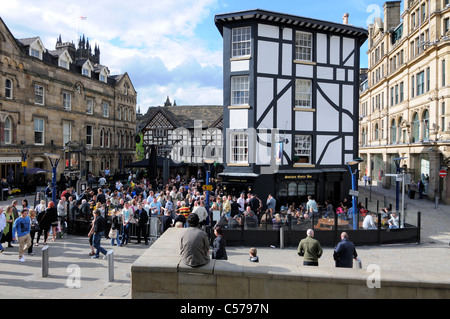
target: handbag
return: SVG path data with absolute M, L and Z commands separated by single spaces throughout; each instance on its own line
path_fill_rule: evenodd
M 112 238 L 116 238 L 117 236 L 117 229 L 113 229 L 111 228 L 109 233 L 109 237 Z

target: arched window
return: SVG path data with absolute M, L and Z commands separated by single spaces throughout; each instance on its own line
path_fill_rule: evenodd
M 422 122 L 423 126 L 423 140 L 429 140 L 429 111 L 427 110 L 425 110 L 423 114 Z
M 5 144 L 11 144 L 12 142 L 12 122 L 10 118 L 11 117 L 6 117 L 4 125 L 4 140 Z
M 5 97 L 8 99 L 12 99 L 13 97 L 13 83 L 9 78 L 5 79 Z
M 104 129 L 101 129 L 100 132 L 100 147 L 104 147 L 105 145 L 105 133 Z
M 391 121 L 390 132 L 391 137 L 390 135 L 391 144 L 396 144 L 397 142 L 397 128 L 395 119 L 394 119 Z
M 420 127 L 420 123 L 418 113 L 415 113 L 413 117 L 412 128 L 412 135 L 413 141 L 411 142 L 418 142 L 419 140 L 420 134 L 419 136 Z

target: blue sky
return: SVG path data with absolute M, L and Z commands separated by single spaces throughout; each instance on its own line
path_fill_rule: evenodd
M 375 16 L 382 16 L 384 1 L 372 0 L 277 0 L 195 0 L 106 0 L 87 1 L 43 0 L 39 1 L 25 0 L 2 1 L 0 16 L 16 38 L 40 37 L 47 49 L 54 50 L 57 37 L 61 34 L 62 40 L 77 43 L 79 36 L 84 34 L 92 45 L 99 44 L 101 52 L 101 63 L 109 68 L 112 74 L 128 73 L 138 93 L 138 105 L 144 114 L 150 106 L 162 105 L 168 96 L 179 105 L 221 105 L 223 100 L 222 85 L 222 38 L 214 23 L 214 16 L 220 14 L 255 9 L 261 9 L 341 23 L 344 13 L 349 13 L 349 25 L 366 28 Z M 367 67 L 367 40 L 361 50 L 361 67 Z M 79 18 L 86 17 L 85 21 Z

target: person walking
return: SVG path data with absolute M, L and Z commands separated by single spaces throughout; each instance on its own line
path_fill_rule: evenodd
M 297 251 L 298 255 L 304 258 L 303 265 L 308 266 L 318 266 L 318 260 L 322 255 L 323 251 L 321 246 L 318 240 L 314 239 L 314 231 L 311 229 L 307 229 L 307 237 L 301 240 L 298 246 Z
M 352 268 L 353 266 L 353 259 L 357 260 L 357 254 L 354 243 L 349 240 L 349 235 L 345 232 L 341 232 L 341 240 L 335 248 L 333 254 L 333 258 L 335 261 L 335 267 Z
M 3 229 L 3 233 L 4 235 L 1 240 L 2 243 L 7 242 L 8 244 L 7 248 L 11 248 L 13 247 L 11 244 L 13 240 L 12 230 L 13 226 L 15 220 L 13 212 L 13 206 L 9 205 L 6 210 L 5 215 L 5 225 Z
M 95 256 L 91 256 L 91 258 L 96 259 L 100 258 L 99 257 L 100 252 L 106 256 L 107 252 L 102 246 L 101 248 L 101 240 L 103 237 L 106 224 L 105 218 L 101 216 L 101 213 L 99 209 L 94 210 L 94 216 L 93 237 L 93 246 L 96 250 Z
M 25 262 L 24 253 L 31 245 L 31 239 L 30 235 L 31 223 L 30 219 L 28 216 L 28 209 L 24 208 L 20 214 L 21 216 L 17 219 L 16 219 L 13 225 L 12 235 L 14 240 L 16 240 L 16 234 L 17 232 L 17 237 L 19 244 L 19 262 Z
M 46 216 L 48 216 L 50 227 L 51 225 L 52 231 L 52 236 L 54 237 L 50 240 L 54 242 L 56 239 L 56 235 L 58 223 L 58 217 L 57 208 L 55 207 L 55 203 L 52 201 L 50 201 L 46 210 Z M 44 244 L 46 244 L 46 239 L 44 234 Z
M 2 207 L 0 207 L 0 252 L 1 254 L 4 250 L 3 245 L 2 247 L 1 239 L 3 235 L 3 229 L 5 228 L 6 224 L 6 218 L 4 212 L 4 208 Z

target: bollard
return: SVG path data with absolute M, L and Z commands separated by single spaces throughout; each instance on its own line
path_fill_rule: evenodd
M 280 227 L 280 249 L 284 249 L 284 231 L 283 227 Z
M 42 249 L 42 277 L 48 277 L 49 273 L 49 246 L 44 246 Z
M 108 262 L 108 272 L 109 282 L 113 282 L 114 280 L 114 261 L 113 256 L 114 258 L 114 252 L 113 250 L 109 250 L 106 255 Z

